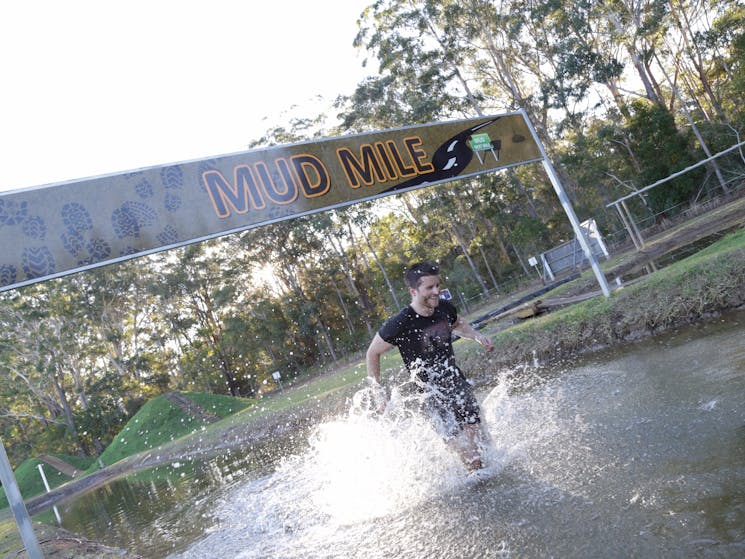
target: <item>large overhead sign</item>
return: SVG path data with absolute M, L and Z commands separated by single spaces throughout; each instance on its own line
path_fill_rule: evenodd
M 298 216 L 542 159 L 541 153 L 521 112 L 503 115 L 425 125 L 270 148 L 9 192 L 0 195 L 0 291 L 66 274 Z

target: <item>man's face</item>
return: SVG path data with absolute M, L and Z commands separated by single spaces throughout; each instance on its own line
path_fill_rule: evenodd
M 420 304 L 424 307 L 434 309 L 439 305 L 440 285 L 440 281 L 439 276 L 425 276 L 421 278 L 419 285 L 416 289 L 409 288 L 412 298 L 412 302 Z

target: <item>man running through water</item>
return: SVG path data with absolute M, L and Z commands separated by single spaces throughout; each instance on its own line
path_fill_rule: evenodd
M 367 373 L 376 383 L 380 383 L 380 356 L 394 347 L 398 348 L 407 369 L 416 376 L 417 382 L 426 395 L 425 406 L 435 420 L 440 420 L 445 428 L 445 439 L 455 446 L 468 469 L 475 470 L 483 467 L 478 444 L 480 417 L 479 408 L 470 385 L 456 364 L 452 341 L 452 334 L 472 339 L 484 346 L 487 351 L 492 351 L 494 346 L 488 337 L 478 332 L 462 318 L 458 316 L 456 308 L 449 302 L 440 299 L 439 267 L 431 263 L 423 262 L 412 265 L 404 276 L 411 296 L 411 304 L 386 321 L 373 339 L 367 351 Z

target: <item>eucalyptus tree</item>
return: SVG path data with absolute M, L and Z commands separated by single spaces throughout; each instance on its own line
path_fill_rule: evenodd
M 463 190 L 467 183 L 463 180 L 447 186 L 441 197 L 442 201 L 442 207 L 447 212 L 444 218 L 445 227 L 449 230 L 452 239 L 459 248 L 470 269 L 474 280 L 484 296 L 488 296 L 488 288 L 477 263 L 476 258 L 472 254 L 472 247 L 482 249 L 473 226 L 475 218 L 472 211 L 473 206 L 467 208 L 463 200 L 464 194 Z M 494 283 L 494 288 L 498 287 L 485 254 L 480 250 L 483 265 L 489 272 Z
M 65 317 L 75 331 L 85 332 L 88 338 L 82 353 L 88 360 L 84 383 L 75 382 L 79 410 L 76 414 L 77 421 L 84 428 L 86 440 L 99 454 L 123 424 L 147 398 L 159 395 L 168 387 L 169 368 L 160 351 L 158 331 L 162 325 L 156 322 L 155 301 L 147 288 L 155 279 L 153 257 L 148 257 L 99 268 L 65 278 L 71 292 L 75 293 L 74 304 L 78 314 Z
M 671 19 L 669 15 L 672 3 L 665 0 L 652 0 L 637 3 L 630 0 L 616 0 L 614 4 L 613 19 L 616 22 L 623 20 L 635 33 L 646 52 L 648 61 L 647 70 L 655 63 L 659 72 L 669 88 L 670 92 L 669 105 L 673 107 L 677 106 L 685 116 L 694 135 L 705 155 L 710 158 L 712 153 L 695 120 L 688 107 L 690 101 L 698 102 L 694 91 L 686 100 L 677 81 L 680 73 L 680 53 L 670 46 L 668 29 Z M 717 160 L 712 160 L 708 165 L 714 172 L 721 188 L 725 194 L 730 192 Z M 652 100 L 659 105 L 664 105 L 663 95 L 660 89 L 660 94 Z M 663 58 L 666 54 L 667 64 Z
M 48 441 L 58 438 L 58 449 L 70 444 L 82 453 L 88 452 L 80 438 L 75 418 L 76 410 L 87 405 L 86 382 L 88 375 L 100 374 L 100 344 L 78 301 L 76 291 L 67 278 L 27 287 L 13 297 L 4 300 L 2 307 L 3 321 L 8 327 L 2 339 L 5 356 L 0 369 L 7 382 L 15 383 L 21 389 L 18 395 L 25 408 L 33 411 L 26 416 L 39 423 L 43 429 L 50 425 L 64 425 L 63 433 L 56 432 Z
M 622 92 L 620 83 L 625 66 L 620 45 L 614 42 L 603 13 L 602 3 L 595 0 L 563 1 L 550 0 L 522 4 L 531 25 L 527 28 L 537 51 L 542 53 L 546 60 L 553 61 L 551 65 L 552 74 L 545 74 L 540 86 L 541 93 L 549 107 L 562 110 L 564 122 L 563 127 L 575 128 L 580 125 L 587 110 L 591 110 L 601 92 L 595 84 L 603 85 L 619 112 L 625 114 L 626 100 Z
M 640 1 L 626 0 L 613 0 L 601 3 L 604 15 L 609 23 L 613 40 L 624 47 L 627 53 L 631 63 L 643 87 L 646 98 L 653 102 L 663 105 L 665 100 L 661 86 L 652 69 L 652 54 L 662 38 L 661 27 L 666 9 L 666 0 L 644 0 Z
M 500 291 L 500 282 L 506 268 L 512 265 L 503 234 L 504 224 L 493 222 L 498 213 L 496 201 L 504 198 L 503 193 L 505 188 L 510 188 L 509 179 L 516 177 L 515 173 L 499 172 L 485 177 L 473 178 L 461 181 L 451 189 L 455 207 L 463 218 L 461 228 L 467 231 L 470 239 L 469 250 L 478 251 L 481 263 L 481 268 L 488 276 L 494 290 Z M 525 191 L 521 191 L 521 200 L 526 199 L 530 202 L 529 207 L 535 211 L 531 200 Z M 482 291 L 486 286 L 481 280 Z
M 743 92 L 745 88 L 745 70 L 742 62 L 745 58 L 745 4 L 741 1 L 720 1 L 706 3 L 712 13 L 706 18 L 710 25 L 695 35 L 698 42 L 706 48 L 705 52 L 714 54 L 705 59 L 709 63 L 707 67 L 713 95 L 720 99 L 721 109 L 725 115 L 721 126 L 713 127 L 707 136 L 718 151 L 743 140 L 743 130 L 745 126 L 745 109 L 742 102 Z M 724 157 L 718 160 L 732 181 L 742 180 L 744 156 L 740 153 Z M 712 132 L 717 135 L 712 139 Z
M 549 48 L 553 40 L 539 8 L 554 3 L 529 0 L 515 0 L 496 3 L 486 0 L 468 0 L 464 2 L 445 2 L 437 12 L 439 28 L 448 39 L 448 45 L 459 45 L 459 50 L 451 47 L 450 51 L 458 53 L 463 75 L 474 85 L 467 98 L 473 112 L 480 115 L 489 112 L 521 108 L 525 110 L 548 152 L 555 160 L 559 149 L 556 133 L 552 131 L 552 120 L 557 113 L 550 110 L 560 107 L 567 116 L 574 110 L 568 101 L 569 97 L 582 98 L 586 90 L 566 83 L 554 51 Z M 556 169 L 568 193 L 573 196 L 577 188 L 576 182 L 560 165 Z M 560 103 L 552 102 L 547 90 L 555 89 L 554 101 L 561 99 Z M 515 184 L 519 186 L 518 175 L 514 175 Z
M 675 73 L 684 84 L 705 120 L 729 124 L 729 118 L 724 106 L 723 91 L 718 84 L 721 69 L 725 71 L 724 76 L 731 77 L 725 49 L 718 48 L 721 41 L 719 37 L 722 31 L 719 21 L 726 20 L 733 25 L 727 29 L 726 33 L 731 38 L 743 31 L 741 16 L 738 24 L 736 15 L 734 20 L 729 16 L 743 11 L 742 2 L 715 2 L 700 0 L 669 0 L 669 20 L 671 28 L 675 30 L 676 46 L 668 35 L 668 46 L 679 70 Z
M 78 304 L 91 330 L 95 332 L 102 343 L 103 358 L 108 366 L 125 379 L 125 384 L 134 383 L 147 391 L 147 385 L 156 381 L 153 377 L 163 373 L 163 367 L 156 364 L 159 348 L 156 339 L 161 325 L 154 322 L 157 317 L 155 299 L 147 288 L 158 280 L 156 268 L 159 256 L 155 255 L 91 270 L 68 279 L 78 292 Z
M 745 8 L 741 2 L 736 2 L 715 21 L 708 43 L 721 52 L 726 52 L 719 59 L 721 65 L 716 70 L 723 92 L 723 101 L 724 107 L 728 114 L 732 115 L 733 127 L 741 132 L 745 122 L 745 106 L 742 102 L 742 93 L 745 89 L 745 64 L 741 61 L 745 60 Z M 716 2 L 722 5 L 730 6 L 729 2 Z
M 468 180 L 468 186 L 471 194 L 467 198 L 471 206 L 478 204 L 477 222 L 476 226 L 481 232 L 480 236 L 481 240 L 492 252 L 492 261 L 496 262 L 497 275 L 501 277 L 505 268 L 509 268 L 512 263 L 505 237 L 506 228 L 504 221 L 501 217 L 501 209 L 500 202 L 503 198 L 504 188 L 504 176 L 512 178 L 513 174 L 506 174 L 498 173 L 481 177 L 477 180 Z M 531 203 L 531 208 L 535 211 L 534 207 Z
M 324 354 L 329 354 L 334 361 L 337 357 L 329 332 L 329 328 L 321 319 L 318 310 L 322 302 L 315 298 L 314 293 L 315 286 L 305 283 L 306 272 L 318 262 L 318 255 L 323 252 L 323 227 L 319 224 L 318 216 L 307 216 L 272 224 L 241 234 L 241 246 L 244 253 L 243 258 L 272 267 L 280 288 L 282 300 L 290 329 L 287 335 L 291 338 L 294 345 L 293 355 L 299 364 L 308 365 Z M 319 346 L 319 338 L 324 342 Z
M 245 320 L 245 331 L 243 352 L 247 363 L 252 369 L 251 375 L 255 380 L 257 384 L 263 384 L 273 372 L 278 371 L 284 376 L 298 372 L 298 364 L 292 353 L 296 347 L 292 340 L 291 335 L 293 327 L 288 316 L 287 311 L 280 298 L 271 295 L 262 287 L 256 286 L 250 298 L 244 301 L 243 305 Z
M 745 109 L 742 102 L 742 93 L 745 89 L 744 69 L 742 62 L 745 49 L 745 6 L 741 0 L 717 0 L 708 3 L 717 16 L 709 18 L 713 21 L 710 27 L 698 36 L 708 50 L 716 53 L 710 70 L 715 90 L 720 93 L 723 109 L 733 123 L 733 127 L 743 126 Z
M 38 288 L 29 287 L 22 290 L 27 296 L 20 296 L 20 290 L 4 293 L 0 299 L 0 384 L 1 401 L 0 423 L 3 427 L 4 440 L 13 440 L 11 451 L 21 448 L 30 453 L 42 438 L 50 441 L 54 438 L 70 440 L 65 436 L 66 419 L 48 374 L 50 366 L 42 346 L 45 340 L 43 336 L 45 330 L 42 320 L 45 316 L 44 304 L 38 305 L 39 299 L 29 298 L 28 294 Z M 44 433 L 53 432 L 55 437 L 45 437 Z
M 254 253 L 246 253 L 243 235 L 232 235 L 210 242 L 194 262 L 201 269 L 211 269 L 210 274 L 203 274 L 201 270 L 194 276 L 189 266 L 179 266 L 179 271 L 188 277 L 189 282 L 184 282 L 181 275 L 172 276 L 166 269 L 161 282 L 161 312 L 169 325 L 167 329 L 171 336 L 167 343 L 168 347 L 177 349 L 178 374 L 173 376 L 182 390 L 205 390 L 218 393 L 224 391 L 225 382 L 217 382 L 214 373 L 221 369 L 223 378 L 229 383 L 222 361 L 226 355 L 241 396 L 255 397 L 260 387 L 268 381 L 275 370 L 294 370 L 295 364 L 286 356 L 294 346 L 288 335 L 291 330 L 277 278 L 253 258 Z M 196 298 L 191 293 L 198 279 L 203 293 Z M 205 320 L 205 309 L 211 306 L 213 319 Z M 185 297 L 195 300 L 196 306 L 184 302 Z M 206 288 L 212 294 L 208 297 L 204 292 Z
M 383 318 L 398 310 L 407 299 L 407 294 L 402 280 L 405 271 L 412 260 L 411 251 L 413 232 L 417 226 L 417 222 L 413 220 L 411 213 L 407 210 L 402 212 L 400 206 L 390 206 L 388 211 L 370 223 L 365 235 L 366 246 L 379 264 L 378 269 L 380 273 L 373 269 L 370 270 L 371 282 L 377 285 L 385 283 L 391 295 L 390 301 L 383 301 L 378 313 L 378 318 Z
M 500 8 L 490 2 L 475 0 L 461 2 L 387 0 L 375 3 L 365 14 L 356 43 L 375 55 L 381 70 L 381 77 L 363 82 L 351 100 L 351 108 L 346 114 L 345 125 L 391 123 L 394 116 L 404 124 L 421 121 L 426 113 L 429 119 L 466 113 L 484 114 L 485 109 L 525 107 L 542 132 L 546 143 L 552 148 L 555 142 L 548 136 L 548 105 L 540 103 L 538 85 L 542 79 L 546 82 L 542 53 L 536 49 L 532 34 L 542 31 L 539 22 L 530 20 L 519 1 Z M 486 294 L 487 289 L 481 274 L 485 272 L 496 286 L 496 279 L 471 216 L 453 210 L 454 198 L 441 189 L 410 195 L 407 200 L 426 200 L 426 204 L 409 204 L 409 213 L 418 221 L 421 238 L 443 239 L 439 228 L 430 235 L 430 220 L 438 222 L 448 230 L 448 237 L 438 255 L 444 258 L 456 246 L 471 272 L 475 283 Z M 529 208 L 536 214 L 534 200 L 528 195 L 520 174 L 512 171 L 511 185 L 524 195 Z M 420 102 L 419 94 L 423 91 L 430 93 L 430 101 L 439 102 L 439 108 Z M 477 266 L 470 249 L 477 251 L 483 266 Z M 431 215 L 434 208 L 442 209 L 440 213 Z M 430 87 L 436 77 L 438 88 Z M 413 110 L 428 106 L 430 111 Z M 441 96 L 438 100 L 431 96 L 438 92 Z M 565 174 L 564 183 L 572 183 Z
M 353 320 L 351 309 L 353 307 L 352 303 L 348 300 L 348 296 L 338 278 L 339 274 L 338 269 L 333 261 L 329 261 L 328 263 L 322 262 L 321 270 L 323 275 L 322 285 L 332 288 L 338 303 L 337 319 L 333 323 L 338 326 L 340 321 L 343 324 L 347 333 L 350 338 L 354 337 L 357 330 Z
M 312 290 L 312 297 L 319 303 L 314 307 L 317 335 L 313 336 L 317 341 L 318 352 L 314 358 L 315 362 L 327 366 L 341 357 L 360 350 L 369 342 L 370 337 L 366 329 L 362 328 L 361 309 L 356 298 L 347 287 L 343 272 L 338 267 L 338 260 L 325 253 L 318 265 L 303 268 L 303 283 Z M 320 343 L 324 336 L 328 338 L 325 342 L 325 346 Z M 359 284 L 364 287 L 364 281 Z
M 323 241 L 319 247 L 321 252 L 319 256 L 329 262 L 335 261 L 337 269 L 341 274 L 353 298 L 353 304 L 360 309 L 359 317 L 365 325 L 368 336 L 372 337 L 374 331 L 371 323 L 372 303 L 368 294 L 359 280 L 366 267 L 358 261 L 361 253 L 356 247 L 355 234 L 351 226 L 355 213 L 355 209 L 343 209 L 326 212 L 313 216 L 312 220 Z
M 469 86 L 460 66 L 464 45 L 455 43 L 437 26 L 445 3 L 432 1 L 414 2 L 407 0 L 379 0 L 364 11 L 360 23 L 360 30 L 353 44 L 365 49 L 375 56 L 378 68 L 377 75 L 363 80 L 343 105 L 343 129 L 357 131 L 393 127 L 427 122 L 467 111 L 469 107 Z M 459 83 L 466 90 L 454 91 L 453 82 Z
M 242 329 L 240 321 L 236 321 L 236 297 L 240 289 L 242 270 L 233 264 L 231 256 L 228 252 L 229 245 L 219 241 L 194 244 L 171 252 L 168 258 L 161 263 L 160 275 L 162 283 L 154 287 L 160 296 L 172 298 L 175 304 L 171 307 L 176 314 L 170 321 L 188 330 L 183 335 L 190 343 L 183 347 L 186 361 L 194 370 L 192 374 L 208 375 L 220 373 L 229 394 L 235 396 L 252 396 L 256 390 L 241 356 L 240 333 Z
M 16 393 L 20 401 L 35 402 L 40 411 L 26 415 L 46 424 L 64 424 L 66 436 L 49 436 L 52 446 L 75 444 L 83 452 L 101 452 L 121 425 L 142 403 L 143 399 L 161 392 L 156 386 L 167 374 L 154 339 L 153 302 L 144 286 L 149 284 L 151 266 L 147 258 L 104 267 L 19 289 L 3 297 L 0 310 L 9 335 L 1 341 L 8 358 L 3 360 L 2 372 L 13 385 L 24 388 Z M 6 414 L 10 414 L 12 406 L 6 406 Z
M 358 231 L 365 244 L 363 249 L 358 246 L 358 250 L 365 250 L 369 253 L 377 268 L 380 272 L 390 295 L 395 308 L 399 308 L 401 305 L 389 273 L 380 254 L 373 244 L 371 237 L 371 228 L 376 219 L 373 213 L 374 209 L 373 205 L 383 206 L 374 202 L 358 203 L 357 205 L 344 209 L 344 217 L 349 229 Z
M 414 239 L 414 246 L 410 248 L 409 261 L 418 260 L 449 260 L 454 250 L 458 251 L 466 260 L 473 275 L 473 281 L 481 288 L 484 293 L 488 291 L 470 252 L 470 247 L 472 240 L 468 227 L 469 216 L 457 210 L 457 196 L 452 195 L 452 187 L 441 185 L 416 191 L 413 195 L 414 202 L 409 206 L 417 218 L 417 227 L 411 230 L 410 237 Z

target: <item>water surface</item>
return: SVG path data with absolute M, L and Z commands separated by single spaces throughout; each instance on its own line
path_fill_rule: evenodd
M 745 314 L 735 312 L 715 324 L 688 329 L 562 367 L 547 369 L 529 367 L 504 373 L 480 397 L 485 424 L 491 440 L 485 472 L 470 477 L 460 462 L 425 421 L 404 413 L 385 417 L 369 416 L 357 407 L 349 415 L 321 424 L 308 439 L 296 441 L 278 453 L 266 451 L 261 460 L 255 452 L 204 465 L 182 465 L 184 482 L 173 476 L 143 484 L 127 484 L 130 494 L 124 507 L 106 499 L 105 490 L 95 493 L 94 505 L 85 505 L 98 522 L 97 528 L 70 527 L 88 536 L 132 549 L 146 557 L 197 558 L 284 558 L 689 557 L 745 557 Z

